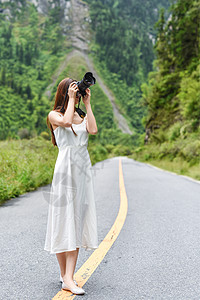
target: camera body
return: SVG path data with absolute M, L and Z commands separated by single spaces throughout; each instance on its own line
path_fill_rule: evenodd
M 86 113 L 79 108 L 81 97 L 85 97 L 86 93 L 86 91 L 85 90 L 90 87 L 90 86 L 95 84 L 96 80 L 91 72 L 87 72 L 84 76 L 82 80 L 77 82 L 76 83 L 78 87 L 78 92 L 77 90 L 76 96 L 79 97 L 78 109 L 77 107 L 75 108 L 77 112 L 81 118 L 84 118 L 86 114 Z M 68 93 L 69 86 L 68 85 L 67 90 L 65 96 L 64 102 L 60 111 L 62 113 L 66 112 L 64 108 L 66 100 Z
M 95 84 L 96 80 L 91 72 L 87 72 L 84 76 L 82 80 L 77 82 L 76 84 L 77 84 L 79 91 L 77 93 L 77 97 L 80 93 L 83 98 L 86 94 L 86 91 L 85 90 L 90 87 L 90 86 Z
M 76 96 L 82 95 L 79 97 L 79 101 L 78 108 L 76 108 L 77 113 L 78 113 L 81 118 L 84 118 L 86 114 L 84 111 L 79 108 L 81 97 L 82 96 L 83 98 L 86 94 L 86 92 L 85 90 L 90 87 L 90 86 L 95 84 L 96 80 L 91 72 L 87 72 L 84 76 L 82 80 L 77 82 L 76 84 L 77 84 L 79 91 L 78 90 Z

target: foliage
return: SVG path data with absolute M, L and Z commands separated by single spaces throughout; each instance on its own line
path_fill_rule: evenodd
M 187 138 L 188 128 L 190 133 L 198 131 L 200 124 L 200 89 L 199 74 L 200 70 L 198 62 L 200 57 L 199 46 L 199 34 L 200 28 L 198 25 L 198 17 L 199 9 L 195 0 L 189 1 L 179 1 L 170 7 L 171 15 L 171 19 L 165 22 L 164 13 L 162 9 L 159 21 L 155 25 L 158 30 L 155 47 L 157 58 L 154 62 L 155 70 L 149 73 L 148 82 L 142 85 L 143 96 L 143 100 L 148 110 L 148 112 L 143 121 L 147 131 L 151 132 L 149 140 L 151 143 L 159 141 L 159 144 L 167 140 L 175 140 L 179 138 Z M 163 135 L 166 139 L 159 139 Z M 168 130 L 168 135 L 164 134 Z M 188 125 L 190 122 L 191 126 Z
M 49 7 L 49 15 L 45 17 L 37 12 L 36 7 L 28 1 L 6 1 L 2 5 L 6 12 L 0 14 L 0 104 L 1 108 L 0 115 L 0 139 L 13 138 L 19 138 L 20 128 L 26 130 L 32 137 L 35 133 L 39 134 L 46 129 L 46 118 L 49 108 L 49 102 L 47 98 L 42 95 L 49 82 L 52 75 L 67 49 L 63 45 L 64 39 L 58 18 L 56 20 L 57 9 L 53 7 L 53 0 Z
M 162 166 L 162 160 L 174 162 L 178 161 L 187 162 L 187 170 L 192 166 L 198 166 L 200 163 L 200 131 L 191 136 L 186 139 L 178 139 L 171 141 L 165 141 L 159 144 L 159 148 L 156 143 L 151 143 L 147 145 L 144 145 L 134 149 L 133 154 L 129 157 L 142 161 L 152 161 L 157 162 L 156 164 Z M 195 176 L 196 179 L 200 180 L 199 172 Z M 181 168 L 177 169 L 178 174 Z
M 142 100 L 141 84 L 145 82 L 148 74 L 152 69 L 152 63 L 155 56 L 153 46 L 156 35 L 156 31 L 153 24 L 158 20 L 159 14 L 159 10 L 163 7 L 169 7 L 169 1 L 163 1 L 159 0 L 149 1 L 130 0 L 129 1 L 119 0 L 111 1 L 91 0 L 87 0 L 90 8 L 91 28 L 94 33 L 94 37 L 90 47 L 94 63 L 106 85 L 108 86 L 115 96 L 115 101 L 120 111 L 129 123 L 129 127 L 133 129 L 134 134 L 137 135 L 137 144 L 145 129 L 142 121 L 146 115 L 146 109 Z M 165 16 L 169 16 L 168 11 Z
M 155 25 L 158 31 L 155 45 L 155 49 L 157 57 L 153 64 L 154 70 L 148 74 L 148 82 L 141 85 L 143 102 L 147 109 L 147 114 L 142 121 L 146 130 L 147 140 L 147 144 L 136 148 L 132 156 L 135 159 L 150 162 L 157 166 L 180 174 L 184 174 L 200 180 L 199 168 L 200 164 L 200 86 L 199 78 L 200 70 L 199 64 L 200 54 L 199 48 L 200 44 L 199 35 L 200 28 L 198 23 L 199 7 L 197 1 L 179 0 L 170 7 L 171 16 L 169 20 L 165 21 L 164 10 L 161 10 L 160 17 L 158 21 Z
M 1 174 L 0 185 L 0 203 L 9 198 L 15 197 L 28 191 L 33 190 L 39 186 L 51 183 L 56 158 L 56 154 L 55 149 L 51 145 L 50 141 L 46 141 L 41 137 L 36 137 L 29 140 L 28 139 L 8 141 L 0 141 L 0 170 Z
M 146 77 L 148 73 L 152 70 L 152 62 L 154 58 L 153 47 L 152 41 L 155 36 L 154 24 L 157 20 L 158 16 L 158 10 L 162 7 L 168 7 L 169 3 L 166 1 L 157 0 L 151 1 L 131 0 L 117 0 L 113 1 L 91 0 L 87 0 L 90 7 L 91 27 L 95 33 L 95 43 L 99 46 L 95 50 L 96 55 L 100 61 L 105 62 L 109 71 L 113 73 L 118 74 L 120 79 L 125 81 L 130 86 L 134 83 L 138 86 Z
M 176 95 L 180 102 L 180 112 L 184 120 L 190 121 L 192 125 L 194 130 L 199 126 L 200 126 L 200 83 L 199 79 L 200 69 L 200 65 L 198 65 L 196 70 L 194 70 L 190 75 L 188 71 L 188 70 L 181 72 L 180 92 Z
M 127 85 L 124 81 L 120 79 L 118 74 L 111 73 L 106 67 L 106 65 L 98 60 L 94 55 L 91 55 L 91 60 L 92 58 L 95 65 L 95 68 L 101 76 L 103 80 L 106 85 L 112 92 L 115 98 L 115 103 L 119 110 L 125 118 L 130 125 L 129 127 L 133 129 L 133 133 L 135 141 L 138 139 L 140 134 L 144 132 L 144 127 L 142 123 L 142 119 L 145 115 L 145 108 L 141 100 L 141 90 L 137 86 L 129 87 Z

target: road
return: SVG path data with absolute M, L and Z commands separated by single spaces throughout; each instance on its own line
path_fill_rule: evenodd
M 90 300 L 109 300 L 113 299 L 146 300 L 200 300 L 200 294 L 200 195 L 200 186 L 199 182 L 158 169 L 146 164 L 124 157 L 116 157 L 93 165 L 94 177 L 94 185 L 98 223 L 99 244 L 102 242 L 115 221 L 118 213 L 120 201 L 119 178 L 119 160 L 121 158 L 124 181 L 128 203 L 128 211 L 124 224 L 118 237 L 97 268 L 83 287 L 87 293 L 83 296 L 75 296 Z M 59 280 L 59 268 L 56 256 L 43 250 L 46 228 L 48 204 L 43 194 L 49 190 L 50 184 L 37 190 L 10 200 L 0 207 L 1 245 L 1 257 L 0 264 L 1 272 L 0 289 L 1 293 L 0 300 L 50 300 L 62 289 Z M 75 272 L 79 269 L 92 253 L 81 249 L 79 255 Z

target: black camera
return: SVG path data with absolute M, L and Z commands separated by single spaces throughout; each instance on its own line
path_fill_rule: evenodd
M 79 108 L 81 97 L 82 96 L 84 97 L 86 95 L 86 91 L 85 90 L 90 87 L 90 86 L 95 84 L 96 80 L 91 72 L 87 72 L 84 76 L 82 80 L 77 82 L 76 84 L 77 84 L 79 90 L 77 91 L 76 96 L 79 97 L 78 109 L 76 106 L 76 110 L 80 117 L 84 118 L 86 114 L 86 113 Z
M 91 72 L 87 72 L 84 76 L 82 80 L 77 82 L 76 83 L 78 87 L 79 90 L 77 91 L 76 96 L 79 97 L 78 109 L 77 106 L 75 109 L 79 115 L 80 116 L 83 118 L 85 117 L 86 113 L 79 108 L 81 99 L 81 96 L 85 97 L 84 96 L 86 95 L 86 91 L 85 90 L 90 87 L 90 86 L 95 84 L 96 80 Z M 60 112 L 64 113 L 65 111 L 64 107 L 65 105 L 66 100 L 68 93 L 69 86 L 68 85 L 67 90 L 65 96 L 64 102 L 60 111 Z
M 94 75 L 90 72 L 87 72 L 84 76 L 82 80 L 77 82 L 78 83 L 76 83 L 79 89 L 78 93 L 77 91 L 77 97 L 80 93 L 83 98 L 86 94 L 86 91 L 85 90 L 90 87 L 90 86 L 95 84 L 96 80 L 93 76 Z

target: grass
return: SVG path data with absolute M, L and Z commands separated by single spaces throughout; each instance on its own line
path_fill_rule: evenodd
M 0 204 L 6 200 L 32 190 L 35 190 L 39 186 L 45 185 L 50 183 L 52 178 L 56 157 L 56 149 L 53 149 L 53 144 L 51 147 L 51 142 L 43 139 L 42 137 L 37 137 L 29 140 L 23 139 L 24 140 L 0 141 L 0 170 L 1 174 L 0 185 Z
M 161 159 L 163 160 L 152 160 L 146 161 L 140 160 L 141 162 L 145 162 L 162 169 L 165 170 L 181 175 L 188 176 L 196 180 L 199 180 L 200 182 L 200 163 L 193 166 L 189 166 L 191 165 L 187 162 L 181 159 L 177 160 L 179 161 L 173 160 L 175 161 L 170 161 L 166 159 Z
M 196 143 L 198 147 L 197 141 L 187 140 L 189 141 L 184 141 L 184 145 L 182 140 L 178 140 L 175 142 L 167 143 L 159 145 L 151 144 L 152 145 L 147 145 L 140 147 L 134 149 L 133 153 L 129 157 L 142 162 L 146 162 L 165 170 L 173 172 L 177 174 L 188 176 L 196 180 L 200 180 L 200 154 L 198 148 L 195 149 Z M 188 147 L 186 147 L 188 143 Z

